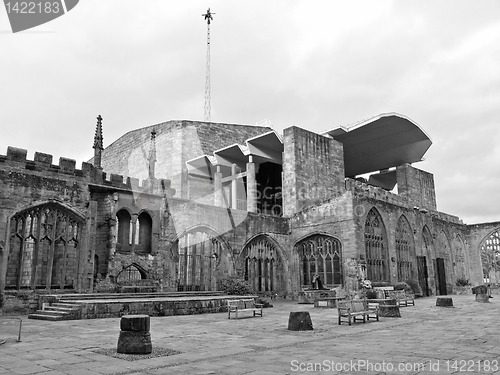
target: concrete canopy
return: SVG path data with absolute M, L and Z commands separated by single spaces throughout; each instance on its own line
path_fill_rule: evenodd
M 322 135 L 328 135 L 338 141 L 343 143 L 344 151 L 345 175 L 351 177 L 375 171 L 384 170 L 404 164 L 422 161 L 424 155 L 433 142 L 429 137 L 415 122 L 404 116 L 394 113 L 382 114 L 349 127 L 341 127 L 327 131 Z

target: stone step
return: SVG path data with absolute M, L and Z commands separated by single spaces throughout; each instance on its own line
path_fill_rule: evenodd
M 65 303 L 60 302 L 56 303 L 53 303 L 49 306 L 54 307 L 69 308 L 73 309 L 77 309 L 81 307 L 81 305 L 77 303 L 71 302 Z
M 59 321 L 63 320 L 63 317 L 60 315 L 59 314 L 55 315 L 43 314 L 39 314 L 38 312 L 36 313 L 30 314 L 28 315 L 28 319 L 46 320 L 49 321 Z
M 46 307 L 42 310 L 40 311 L 49 311 L 53 312 L 70 313 L 78 310 L 78 308 L 76 307 L 65 307 L 50 305 L 52 306 L 44 306 Z

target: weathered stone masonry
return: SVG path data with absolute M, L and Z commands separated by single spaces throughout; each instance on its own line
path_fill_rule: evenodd
M 474 285 L 484 282 L 480 252 L 487 238 L 500 228 L 500 223 L 466 225 L 456 217 L 437 211 L 433 175 L 406 163 L 396 166 L 394 173 L 398 188 L 397 194 L 345 175 L 343 144 L 333 138 L 295 127 L 285 129 L 281 144 L 271 128 L 186 121 L 170 121 L 130 132 L 103 149 L 100 124 L 96 136 L 94 159 L 76 169 L 74 160 L 62 158 L 54 165 L 51 155 L 36 152 L 33 160 L 26 160 L 27 150 L 9 147 L 5 156 L 0 157 L 0 308 L 8 306 L 4 297 L 19 291 L 42 293 L 57 291 L 96 292 L 127 290 L 131 288 L 150 288 L 161 291 L 216 290 L 218 280 L 230 276 L 246 279 L 256 293 L 294 298 L 303 290 L 311 287 L 311 276 L 319 274 L 327 288 L 357 290 L 363 278 L 392 283 L 407 281 L 422 295 L 453 293 L 457 278 L 469 279 Z

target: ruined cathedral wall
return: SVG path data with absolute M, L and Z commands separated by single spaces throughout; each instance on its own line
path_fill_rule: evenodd
M 284 215 L 290 216 L 320 202 L 343 194 L 345 173 L 343 148 L 343 144 L 332 139 L 297 127 L 292 127 L 284 130 L 283 139 L 284 143 L 283 162 L 283 197 Z
M 500 222 L 491 222 L 489 223 L 485 223 L 470 225 L 467 226 L 468 230 L 468 239 L 469 243 L 468 252 L 469 259 L 471 259 L 472 266 L 474 270 L 473 274 L 471 276 L 471 280 L 472 285 L 480 285 L 484 283 L 482 266 L 481 259 L 481 247 L 490 234 L 496 230 L 500 230 Z
M 168 217 L 164 222 L 162 229 L 162 238 L 172 253 L 172 263 L 166 265 L 166 278 L 171 280 L 174 278 L 176 255 L 174 249 L 175 242 L 186 233 L 198 229 L 210 231 L 218 234 L 218 238 L 227 248 L 229 253 L 220 268 L 220 277 L 233 276 L 244 278 L 244 264 L 243 251 L 246 244 L 259 236 L 264 236 L 272 241 L 276 246 L 280 256 L 285 264 L 286 270 L 290 261 L 290 248 L 288 240 L 289 229 L 288 220 L 283 218 L 201 204 L 191 201 L 174 198 L 168 201 L 169 208 Z M 291 281 L 287 279 L 287 288 L 289 288 Z
M 82 236 L 80 240 L 80 246 L 81 256 L 79 260 L 80 266 L 79 285 L 84 289 L 87 285 L 91 272 L 88 268 L 87 260 L 85 256 L 89 250 L 89 244 L 87 240 L 88 228 L 86 220 L 89 214 L 88 206 L 89 200 L 88 183 L 92 178 L 94 171 L 92 165 L 83 162 L 81 170 L 75 168 L 75 160 L 64 158 L 59 158 L 59 164 L 52 164 L 52 155 L 36 152 L 33 160 L 27 160 L 27 150 L 9 147 L 5 156 L 0 156 L 0 249 L 0 277 L 0 294 L 5 287 L 9 246 L 9 221 L 15 214 L 28 208 L 48 203 L 58 205 L 76 213 L 78 217 L 82 218 Z
M 293 288 L 294 292 L 301 292 L 300 277 L 301 268 L 300 263 L 300 255 L 295 245 L 301 241 L 318 234 L 325 235 L 337 238 L 341 244 L 341 250 L 342 276 L 343 286 L 352 289 L 356 281 L 356 270 L 351 269 L 352 263 L 358 258 L 358 240 L 356 236 L 356 229 L 353 219 L 354 211 L 352 193 L 344 190 L 344 193 L 332 199 L 326 200 L 319 204 L 308 208 L 290 217 L 290 223 L 291 231 L 290 240 L 292 255 L 291 273 L 293 276 Z
M 466 240 L 468 235 L 466 226 L 455 216 L 417 206 L 407 197 L 388 192 L 383 189 L 371 186 L 360 182 L 347 179 L 346 186 L 353 194 L 354 219 L 355 223 L 359 257 L 366 257 L 365 242 L 365 227 L 368 214 L 373 208 L 380 215 L 385 231 L 388 246 L 389 274 L 389 282 L 393 284 L 399 281 L 397 271 L 396 235 L 398 222 L 403 215 L 408 221 L 411 238 L 415 251 L 415 256 L 425 256 L 427 261 L 429 287 L 435 294 L 437 287 L 435 261 L 437 257 L 445 258 L 446 276 L 446 288 L 448 293 L 452 293 L 458 276 L 455 269 L 457 253 L 460 249 L 458 243 L 462 240 Z M 431 245 L 428 251 L 424 243 L 424 229 L 429 231 Z M 471 275 L 475 274 L 476 268 L 469 261 L 467 270 Z M 414 271 L 413 283 L 418 283 L 418 273 Z M 468 248 L 467 242 L 463 242 L 466 252 Z M 414 265 L 416 270 L 416 261 Z

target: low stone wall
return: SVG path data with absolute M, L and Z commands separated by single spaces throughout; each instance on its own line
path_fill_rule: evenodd
M 1 311 L 1 315 L 26 315 L 35 311 L 38 309 L 38 304 L 39 296 L 35 292 L 31 291 L 5 291 L 3 298 L 3 306 Z
M 152 299 L 140 301 L 135 299 L 130 301 L 125 300 L 115 301 L 97 301 L 84 303 L 81 311 L 82 315 L 82 319 L 90 319 L 120 317 L 124 315 L 137 315 L 142 314 L 152 316 L 192 315 L 193 314 L 227 312 L 227 298 L 214 298 L 206 297 L 202 299 L 185 299 L 178 300 Z

